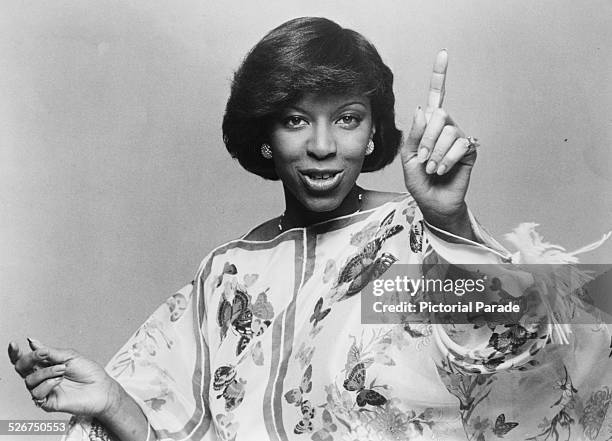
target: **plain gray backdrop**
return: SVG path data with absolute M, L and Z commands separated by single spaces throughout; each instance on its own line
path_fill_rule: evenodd
M 83 0 L 42 2 L 2 0 L 0 14 L 0 345 L 30 336 L 50 345 L 74 347 L 103 364 L 166 297 L 191 280 L 202 257 L 216 245 L 236 237 L 283 210 L 281 186 L 246 173 L 224 150 L 220 127 L 231 77 L 244 55 L 269 30 L 290 18 L 307 15 L 326 16 L 369 37 L 394 72 L 399 126 L 407 131 L 415 106 L 425 104 L 431 67 L 437 50 L 445 46 L 449 52 L 446 108 L 465 131 L 479 138 L 482 145 L 467 201 L 482 222 L 498 239 L 522 221 L 537 221 L 544 238 L 572 249 L 594 240 L 612 228 L 612 173 L 610 168 L 612 81 L 609 47 L 612 40 L 612 2 L 603 0 L 431 1 L 217 1 Z M 0 360 L 0 419 L 48 417 L 34 407 L 22 382 L 4 354 Z M 398 160 L 382 172 L 362 177 L 361 185 L 381 190 L 404 191 L 401 169 Z M 612 243 L 583 258 L 586 262 L 612 263 Z

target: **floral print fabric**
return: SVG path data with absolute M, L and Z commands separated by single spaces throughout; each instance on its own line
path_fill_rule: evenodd
M 606 324 L 573 326 L 567 344 L 556 344 L 548 327 L 440 325 L 425 322 L 394 325 L 361 325 L 360 293 L 370 280 L 382 276 L 394 263 L 421 263 L 424 273 L 436 261 L 479 263 L 500 261 L 497 255 L 473 246 L 447 243 L 428 231 L 412 198 L 404 195 L 373 210 L 360 212 L 306 228 L 289 230 L 270 241 L 235 240 L 216 249 L 205 258 L 193 283 L 176 293 L 149 318 L 109 363 L 107 369 L 140 404 L 160 440 L 311 440 L 315 441 L 364 440 L 547 440 L 612 440 L 612 369 L 610 328 Z M 75 418 L 66 441 L 87 440 L 100 433 L 100 426 L 85 418 Z M 473 227 L 480 241 L 501 252 L 501 247 L 474 222 Z

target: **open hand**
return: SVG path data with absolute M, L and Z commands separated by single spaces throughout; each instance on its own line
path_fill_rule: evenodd
M 25 381 L 26 386 L 33 398 L 39 401 L 41 409 L 49 412 L 58 411 L 81 415 L 97 417 L 109 411 L 113 404 L 117 401 L 118 385 L 104 370 L 100 365 L 70 349 L 58 349 L 44 346 L 35 340 L 30 340 L 30 350 L 23 350 L 16 342 L 10 342 L 8 350 L 9 357 L 17 372 Z
M 451 231 L 466 231 L 467 213 L 465 197 L 469 183 L 471 171 L 476 159 L 476 150 L 447 112 L 442 108 L 445 92 L 445 86 L 448 58 L 447 50 L 441 50 L 437 55 L 433 68 L 426 111 L 418 107 L 415 113 L 410 131 L 401 151 L 404 178 L 407 189 L 415 199 L 426 221 L 435 226 Z M 460 223 L 464 227 L 456 227 Z

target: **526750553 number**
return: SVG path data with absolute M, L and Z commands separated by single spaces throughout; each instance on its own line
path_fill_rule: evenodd
M 0 435 L 6 435 L 10 434 L 15 435 L 24 434 L 22 435 L 49 434 L 62 434 L 66 432 L 68 428 L 68 422 L 60 420 L 0 420 Z

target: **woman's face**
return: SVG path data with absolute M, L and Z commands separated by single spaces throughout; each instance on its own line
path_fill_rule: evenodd
M 321 95 L 307 94 L 298 102 L 284 110 L 272 125 L 270 139 L 275 169 L 285 188 L 289 193 L 287 200 L 294 199 L 309 211 L 324 212 L 335 210 L 340 206 L 355 184 L 362 167 L 368 142 L 373 135 L 372 113 L 369 98 L 358 95 Z

